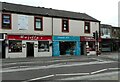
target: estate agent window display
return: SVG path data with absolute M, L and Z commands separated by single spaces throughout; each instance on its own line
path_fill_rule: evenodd
M 38 52 L 49 52 L 49 41 L 39 41 L 38 44 Z
M 7 14 L 3 13 L 2 16 L 2 29 L 11 29 L 11 14 Z

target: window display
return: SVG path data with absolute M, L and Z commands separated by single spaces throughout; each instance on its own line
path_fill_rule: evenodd
M 90 51 L 95 51 L 95 43 L 93 42 L 88 42 L 89 47 Z
M 49 52 L 49 41 L 39 41 L 38 44 L 38 52 Z
M 20 41 L 10 40 L 9 43 L 9 52 L 22 52 L 22 41 Z
M 5 29 L 11 29 L 11 14 L 2 14 L 2 28 Z

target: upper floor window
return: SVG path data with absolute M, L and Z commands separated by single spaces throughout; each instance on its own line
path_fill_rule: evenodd
M 11 29 L 11 14 L 2 14 L 2 28 L 5 29 Z
M 34 17 L 34 29 L 36 30 L 43 31 L 43 21 L 42 17 Z
M 101 28 L 101 31 L 102 35 L 110 35 L 110 29 L 108 28 Z
M 69 32 L 69 20 L 67 19 L 63 19 L 62 22 L 62 32 Z
M 84 32 L 86 33 L 90 33 L 90 22 L 85 22 Z

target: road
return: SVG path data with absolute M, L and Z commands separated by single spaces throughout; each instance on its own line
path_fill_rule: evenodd
M 25 82 L 42 81 L 49 81 L 53 82 L 54 80 L 55 82 L 62 81 L 60 82 L 75 80 L 114 80 L 112 81 L 116 80 L 116 82 L 117 82 L 118 78 L 118 73 L 119 69 L 118 65 L 119 63 L 118 59 L 113 59 L 109 57 L 105 56 L 88 56 L 78 57 L 72 56 L 74 57 L 64 57 L 46 58 L 34 58 L 20 59 L 16 59 L 10 60 L 12 59 L 4 60 L 3 61 L 2 70 L 0 73 L 2 73 L 2 78 L 4 82 L 10 82 L 10 80 L 13 82 L 15 81 L 20 82 Z

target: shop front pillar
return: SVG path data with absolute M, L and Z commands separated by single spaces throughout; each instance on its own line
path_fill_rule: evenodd
M 75 54 L 77 56 L 79 56 L 81 54 L 80 51 L 80 41 L 77 41 L 76 43 Z
M 53 41 L 53 56 L 60 56 L 59 43 L 59 41 Z

